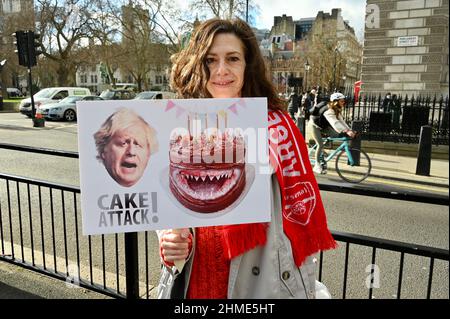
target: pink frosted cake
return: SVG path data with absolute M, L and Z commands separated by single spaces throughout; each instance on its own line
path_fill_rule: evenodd
M 202 133 L 200 136 L 194 137 L 189 134 L 181 135 L 175 134 L 171 137 L 169 154 L 170 160 L 169 178 L 171 191 L 180 203 L 191 210 L 202 213 L 210 213 L 220 211 L 234 203 L 242 192 L 245 186 L 245 141 L 241 134 L 236 134 L 231 130 L 226 130 L 226 132 L 219 135 Z

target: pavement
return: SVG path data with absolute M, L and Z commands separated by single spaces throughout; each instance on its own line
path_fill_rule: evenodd
M 0 260 L 0 299 L 110 299 L 108 296 L 83 288 L 69 284 L 64 281 L 59 280 L 46 275 L 35 272 Z
M 75 288 L 65 282 L 0 260 L 0 299 L 107 299 L 110 297 L 79 287 Z M 381 154 L 368 151 L 371 158 L 373 167 L 370 178 L 374 179 L 378 179 L 392 185 L 396 183 L 400 186 L 412 185 L 416 190 L 421 188 L 425 191 L 435 191 L 448 196 L 449 184 L 449 162 L 448 155 L 446 159 L 431 159 L 430 174 L 427 176 L 416 175 L 417 159 L 413 157 L 395 155 Z

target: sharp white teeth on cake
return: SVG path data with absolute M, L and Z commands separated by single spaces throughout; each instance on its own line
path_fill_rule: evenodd
M 222 135 L 212 135 L 207 132 L 193 138 L 188 135 L 173 136 L 170 155 L 171 165 L 171 189 L 176 198 L 186 207 L 197 212 L 206 213 L 215 212 L 234 202 L 238 197 L 245 184 L 245 159 L 238 161 L 238 151 L 245 154 L 245 142 L 240 140 L 237 134 L 228 128 Z M 214 162 L 207 161 L 213 150 L 215 154 L 223 153 L 224 157 L 218 157 L 224 161 L 215 162 L 218 158 L 214 156 Z M 224 86 L 229 85 L 234 81 L 228 80 L 220 80 L 215 83 Z M 184 159 L 183 154 L 188 155 L 189 163 Z M 203 160 L 202 156 L 209 156 Z M 215 164 L 218 164 L 216 169 Z

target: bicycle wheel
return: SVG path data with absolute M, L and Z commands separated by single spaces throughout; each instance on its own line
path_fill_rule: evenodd
M 352 148 L 349 148 L 353 158 L 358 158 L 359 155 L 360 162 L 359 165 L 353 165 L 353 166 L 349 164 L 348 155 L 345 150 L 339 153 L 336 159 L 336 170 L 339 176 L 344 180 L 351 183 L 359 183 L 366 179 L 369 175 L 372 167 L 370 158 L 364 151 Z

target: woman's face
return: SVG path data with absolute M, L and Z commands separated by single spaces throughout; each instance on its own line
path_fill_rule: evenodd
M 235 35 L 231 33 L 223 33 L 215 36 L 211 47 L 206 57 L 206 64 L 209 70 L 210 76 L 206 87 L 210 94 L 215 98 L 230 98 L 241 97 L 241 91 L 243 86 L 244 76 L 246 64 L 245 59 L 244 46 L 241 40 Z
M 338 99 L 338 104 L 340 108 L 343 108 L 345 105 L 345 101 L 346 103 L 345 99 L 340 99 L 339 101 Z

